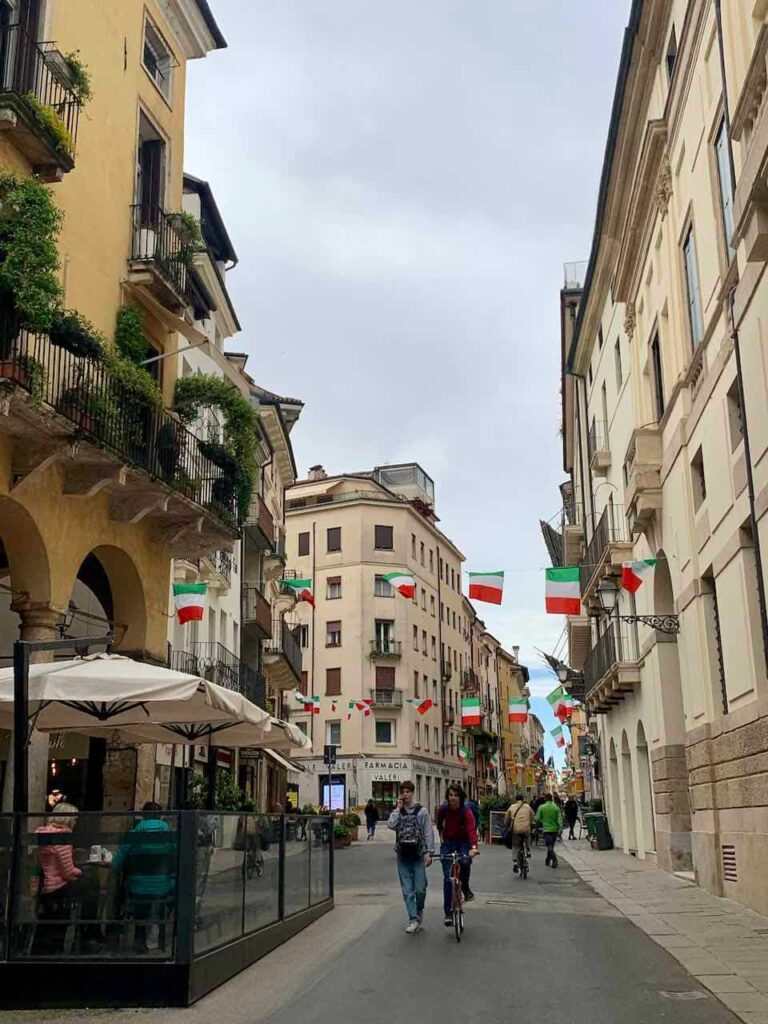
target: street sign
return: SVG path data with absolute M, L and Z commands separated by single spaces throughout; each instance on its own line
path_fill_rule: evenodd
M 329 766 L 336 764 L 336 751 L 337 749 L 336 745 L 324 745 L 324 763 Z

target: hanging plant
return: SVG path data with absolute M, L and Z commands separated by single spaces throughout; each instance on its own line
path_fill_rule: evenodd
M 160 411 L 163 407 L 163 399 L 162 392 L 156 381 L 147 370 L 137 366 L 126 358 L 122 356 L 113 349 L 107 349 L 106 359 L 112 379 L 125 391 L 130 399 L 139 402 L 142 406 Z
M 72 91 L 80 107 L 84 107 L 92 97 L 92 90 L 91 77 L 87 67 L 79 57 L 80 50 L 68 53 L 64 57 L 69 71 Z
M 176 231 L 184 247 L 192 252 L 204 249 L 205 245 L 198 220 L 190 213 L 186 211 L 177 211 L 169 214 L 169 220 Z
M 135 306 L 125 305 L 120 308 L 117 314 L 114 341 L 117 351 L 126 359 L 135 365 L 139 365 L 147 359 L 149 350 L 149 345 L 144 334 L 143 318 L 141 313 Z
M 52 344 L 62 348 L 76 356 L 91 358 L 97 361 L 102 361 L 105 357 L 106 341 L 103 335 L 81 314 L 73 310 L 66 310 L 55 315 L 49 330 L 49 338 Z
M 72 155 L 74 151 L 74 141 L 67 128 L 52 106 L 40 102 L 33 92 L 27 92 L 24 98 L 37 124 L 53 141 L 58 151 Z
M 9 321 L 16 320 L 16 332 L 20 326 L 36 332 L 49 329 L 61 302 L 62 292 L 58 276 L 60 265 L 57 245 L 62 219 L 62 213 L 56 206 L 50 193 L 37 178 L 19 179 L 11 174 L 0 174 L 0 287 L 6 312 L 12 311 Z M 14 323 L 8 322 L 7 332 L 13 331 Z

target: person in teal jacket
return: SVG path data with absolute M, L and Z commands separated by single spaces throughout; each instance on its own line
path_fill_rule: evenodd
M 547 853 L 545 862 L 547 866 L 558 867 L 558 859 L 555 852 L 555 845 L 563 826 L 563 818 L 562 811 L 554 801 L 551 793 L 547 794 L 544 801 L 537 810 L 534 823 L 541 826 L 544 836 Z
M 146 950 L 147 921 L 164 920 L 169 900 L 175 888 L 176 843 L 167 821 L 159 817 L 160 805 L 150 801 L 142 806 L 142 819 L 126 835 L 112 861 L 112 869 L 123 874 L 124 888 L 131 914 L 138 920 L 144 920 L 143 924 L 136 924 L 136 947 L 141 951 Z

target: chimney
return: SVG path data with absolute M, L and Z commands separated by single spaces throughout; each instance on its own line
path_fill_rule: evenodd
M 515 661 L 519 663 L 519 652 L 520 648 L 519 645 L 515 645 L 512 647 L 512 651 Z
M 318 464 L 309 468 L 308 479 L 313 481 L 318 480 L 322 480 L 327 478 L 327 474 L 323 466 Z

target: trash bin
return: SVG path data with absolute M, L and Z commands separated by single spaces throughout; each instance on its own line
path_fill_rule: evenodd
M 593 812 L 586 815 L 588 834 L 591 845 L 599 850 L 612 850 L 614 845 L 608 825 L 607 816 L 602 812 Z
M 583 821 L 586 827 L 588 838 L 590 841 L 595 837 L 596 829 L 596 820 L 601 814 L 601 812 L 588 812 L 583 815 Z

